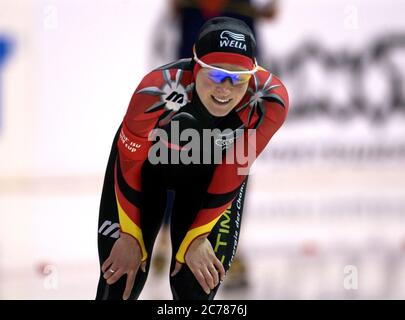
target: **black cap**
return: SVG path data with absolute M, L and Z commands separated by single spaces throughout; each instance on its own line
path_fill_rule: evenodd
M 214 52 L 228 52 L 240 54 L 248 57 L 253 60 L 255 56 L 256 42 L 253 32 L 247 24 L 241 20 L 229 17 L 216 17 L 207 21 L 200 29 L 198 38 L 195 45 L 197 57 L 200 58 L 209 53 Z

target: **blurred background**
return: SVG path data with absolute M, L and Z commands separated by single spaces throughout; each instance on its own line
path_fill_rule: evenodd
M 405 299 L 405 39 L 404 0 L 297 0 L 261 1 L 87 0 L 0 0 L 0 299 L 94 299 L 99 273 L 97 250 L 98 209 L 104 173 L 113 137 L 126 111 L 131 95 L 144 75 L 152 69 L 187 54 L 186 37 L 204 19 L 219 14 L 243 15 L 254 25 L 259 45 L 259 63 L 280 77 L 288 88 L 291 103 L 289 118 L 254 165 L 244 212 L 241 239 L 238 250 L 238 263 L 230 275 L 234 280 L 220 290 L 217 299 Z M 167 266 L 159 260 L 159 266 L 152 269 L 141 299 L 171 299 Z

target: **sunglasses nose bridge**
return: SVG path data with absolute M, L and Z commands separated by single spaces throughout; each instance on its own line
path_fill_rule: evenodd
M 229 84 L 230 87 L 232 87 L 239 84 L 247 82 L 246 80 L 241 79 L 241 77 L 239 76 L 229 76 L 225 78 L 224 78 L 222 82 L 222 83 L 226 83 Z
M 235 85 L 235 80 L 231 77 L 226 77 L 223 82 L 224 86 L 229 89 L 233 86 Z

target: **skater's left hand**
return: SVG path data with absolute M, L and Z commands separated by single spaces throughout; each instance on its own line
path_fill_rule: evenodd
M 219 281 L 223 282 L 225 275 L 225 270 L 221 262 L 216 256 L 211 244 L 205 235 L 195 239 L 191 244 L 187 251 L 185 258 L 186 263 L 190 269 L 205 292 L 208 294 L 218 285 Z M 172 276 L 176 275 L 180 270 L 183 264 L 176 262 L 175 268 L 171 275 Z

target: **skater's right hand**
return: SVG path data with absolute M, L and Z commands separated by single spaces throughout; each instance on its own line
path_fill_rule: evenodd
M 127 274 L 127 278 L 125 290 L 123 296 L 124 301 L 128 299 L 132 290 L 139 267 L 144 273 L 145 271 L 146 262 L 141 262 L 141 250 L 137 241 L 131 236 L 122 232 L 120 237 L 114 244 L 109 256 L 103 264 L 101 268 L 108 285 L 113 284 L 120 279 L 122 275 Z

